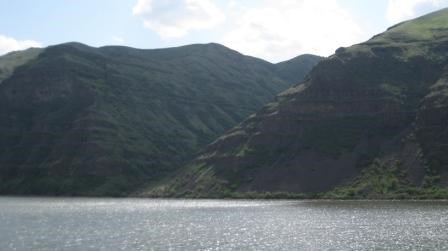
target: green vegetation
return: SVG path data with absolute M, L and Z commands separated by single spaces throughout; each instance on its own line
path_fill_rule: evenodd
M 286 79 L 292 77 L 303 78 L 307 71 L 288 73 L 288 77 L 281 75 L 275 65 L 252 57 L 248 57 L 217 44 L 193 45 L 168 49 L 142 50 L 124 47 L 109 47 L 95 48 L 77 43 L 67 43 L 42 49 L 13 53 L 0 58 L 0 69 L 7 69 L 8 77 L 0 84 L 0 193 L 5 194 L 103 195 L 114 196 L 126 195 L 143 186 L 157 181 L 178 168 L 202 147 L 274 98 L 276 94 L 290 86 Z M 309 69 L 313 66 L 303 62 L 303 67 Z M 310 61 L 313 65 L 318 61 Z
M 277 73 L 285 79 L 288 83 L 299 84 L 303 79 L 317 63 L 323 59 L 314 55 L 304 54 L 306 55 L 301 55 L 289 60 L 276 64 L 276 69 Z
M 329 192 L 319 195 L 320 198 L 331 199 L 441 199 L 448 198 L 448 188 L 438 186 L 438 181 L 440 180 L 440 176 L 425 176 L 425 178 L 422 186 L 418 187 L 412 184 L 407 179 L 406 174 L 400 167 L 400 161 L 381 162 L 380 160 L 375 160 L 372 165 L 362 171 L 361 175 L 347 185 L 340 186 Z
M 429 40 L 436 39 L 441 35 L 444 35 L 448 26 L 448 16 L 446 15 L 447 9 L 445 9 L 416 19 L 411 21 L 405 22 L 390 29 L 390 34 L 405 34 L 408 38 L 413 39 Z
M 11 52 L 5 55 L 1 56 L 0 57 L 0 83 L 10 76 L 11 76 L 14 70 L 18 67 L 28 62 L 33 59 L 34 59 L 39 55 L 42 50 L 42 49 L 35 48 L 32 48 L 22 51 Z
M 75 43 L 52 46 L 30 56 L 19 57 L 15 53 L 0 59 L 0 87 L 0 192 L 12 194 L 121 195 L 133 194 L 147 196 L 231 198 L 420 199 L 448 199 L 448 130 L 446 124 L 448 116 L 448 8 L 420 18 L 399 24 L 364 43 L 336 50 L 336 54 L 314 66 L 321 58 L 307 55 L 276 64 L 245 56 L 216 44 L 196 45 L 156 50 L 139 50 L 123 47 L 94 48 Z
M 334 55 L 322 61 L 312 69 L 306 80 L 282 92 L 277 98 L 206 148 L 194 162 L 199 164 L 220 184 L 219 189 L 208 189 L 209 181 L 187 178 L 173 187 L 174 194 L 187 194 L 192 197 L 245 197 L 250 198 L 281 193 L 278 197 L 296 196 L 306 198 L 366 199 L 448 198 L 448 130 L 446 124 L 448 116 L 448 84 L 448 8 L 425 16 L 397 25 L 365 42 L 351 47 L 338 49 Z M 199 192 L 195 188 L 203 186 L 206 192 Z
M 406 181 L 405 173 L 401 171 L 400 166 L 399 168 L 400 163 L 396 161 L 391 161 L 384 163 L 378 160 L 375 160 L 369 167 L 364 169 L 359 177 L 349 185 L 335 188 L 334 190 L 324 195 L 325 198 L 336 198 L 340 199 L 349 198 L 368 198 L 370 199 L 387 198 L 405 196 L 409 193 L 410 183 Z

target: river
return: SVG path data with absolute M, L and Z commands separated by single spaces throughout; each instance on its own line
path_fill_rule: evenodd
M 76 198 L 0 197 L 0 250 L 180 250 L 448 250 L 448 202 L 444 201 L 280 201 L 258 200 L 192 200 Z

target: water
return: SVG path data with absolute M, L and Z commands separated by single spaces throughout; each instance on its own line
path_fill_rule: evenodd
M 0 200 L 0 250 L 448 250 L 448 202 L 388 202 L 286 201 L 198 200 L 110 199 L 15 198 L 3 197 Z

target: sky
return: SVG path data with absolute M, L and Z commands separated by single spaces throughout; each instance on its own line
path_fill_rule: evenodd
M 42 47 L 67 42 L 75 41 L 97 47 L 107 45 L 121 45 L 146 49 L 170 47 L 196 43 L 216 42 L 247 55 L 258 57 L 274 63 L 286 60 L 305 53 L 327 56 L 332 55 L 337 48 L 362 42 L 395 24 L 448 6 L 448 0 L 0 0 L 0 55 L 12 51 L 25 49 L 29 47 Z

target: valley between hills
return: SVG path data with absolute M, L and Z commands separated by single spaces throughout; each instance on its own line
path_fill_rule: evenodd
M 336 50 L 335 54 L 327 58 L 307 54 L 276 64 L 242 54 L 219 44 L 197 44 L 171 48 L 146 50 L 120 46 L 92 47 L 79 43 L 68 43 L 10 53 L 0 57 L 0 193 L 5 195 L 124 196 L 209 198 L 314 198 L 349 199 L 448 199 L 448 8 L 398 24 L 362 43 Z

